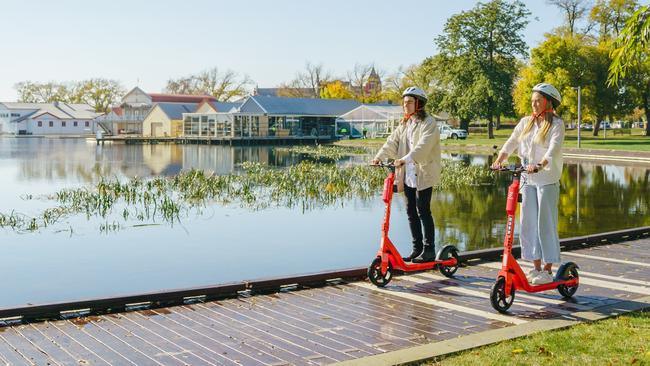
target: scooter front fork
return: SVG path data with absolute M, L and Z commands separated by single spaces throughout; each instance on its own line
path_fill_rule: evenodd
M 387 273 L 389 261 L 389 257 L 388 253 L 384 252 L 382 252 L 381 257 L 381 274 L 384 275 Z

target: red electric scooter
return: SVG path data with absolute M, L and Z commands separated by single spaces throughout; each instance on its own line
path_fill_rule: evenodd
M 380 163 L 372 166 L 388 168 L 389 172 L 388 177 L 384 180 L 383 199 L 385 206 L 385 214 L 382 229 L 382 234 L 380 248 L 375 259 L 373 260 L 368 269 L 368 277 L 373 284 L 379 287 L 384 287 L 391 281 L 394 269 L 405 272 L 423 271 L 433 269 L 437 267 L 444 276 L 451 277 L 457 270 L 459 266 L 458 250 L 454 245 L 448 245 L 443 247 L 437 255 L 435 261 L 420 263 L 407 264 L 403 259 L 399 252 L 388 237 L 391 206 L 395 176 L 395 166 L 391 163 Z
M 563 263 L 557 271 L 553 282 L 547 284 L 535 285 L 529 284 L 528 280 L 512 253 L 515 222 L 515 214 L 518 203 L 522 201 L 519 191 L 521 174 L 527 170 L 520 165 L 513 164 L 496 170 L 512 173 L 512 182 L 508 190 L 506 210 L 507 214 L 507 219 L 502 268 L 497 275 L 497 279 L 492 287 L 490 297 L 493 308 L 501 313 L 506 313 L 514 301 L 516 289 L 528 292 L 538 292 L 557 289 L 564 298 L 571 298 L 578 289 L 579 281 L 578 266 L 572 262 Z

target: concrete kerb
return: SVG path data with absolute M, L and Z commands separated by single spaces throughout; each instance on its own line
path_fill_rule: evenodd
M 597 321 L 635 311 L 650 309 L 650 295 L 631 301 L 624 301 L 587 311 L 576 312 L 560 318 L 541 320 L 519 325 L 471 334 L 453 339 L 421 345 L 357 359 L 336 363 L 335 365 L 345 366 L 368 365 L 378 366 L 385 365 L 398 365 L 431 360 L 437 357 L 448 355 L 475 348 L 542 332 L 567 328 L 578 324 Z

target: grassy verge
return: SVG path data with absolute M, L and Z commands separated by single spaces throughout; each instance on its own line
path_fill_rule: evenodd
M 650 309 L 644 311 L 631 313 L 598 322 L 581 324 L 567 329 L 545 332 L 467 351 L 438 360 L 420 364 L 423 365 L 504 365 L 508 364 L 525 365 L 630 365 L 650 365 Z
M 586 149 L 595 149 L 629 151 L 645 151 L 650 152 L 650 137 L 643 136 L 643 129 L 633 129 L 630 135 L 614 135 L 613 130 L 609 130 L 606 137 L 601 129 L 599 137 L 594 137 L 591 131 L 581 131 L 581 148 Z M 486 133 L 474 133 L 464 140 L 444 140 L 441 142 L 443 149 L 473 150 L 477 148 L 483 148 L 489 150 L 492 146 L 496 145 L 500 148 L 505 142 L 511 133 L 513 129 L 503 129 L 499 130 L 495 130 L 495 139 L 488 139 Z M 336 142 L 336 145 L 345 146 L 376 147 L 380 147 L 386 139 L 374 138 L 376 139 L 364 139 L 344 140 Z M 577 130 L 567 130 L 565 140 L 564 146 L 568 148 L 577 148 Z

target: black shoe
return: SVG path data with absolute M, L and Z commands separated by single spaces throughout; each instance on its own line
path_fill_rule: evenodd
M 422 254 L 416 258 L 415 258 L 411 261 L 414 263 L 418 263 L 431 262 L 436 260 L 435 246 L 425 246 Z
M 421 247 L 416 247 L 414 246 L 410 255 L 402 258 L 405 262 L 410 262 L 415 258 L 416 258 L 422 254 L 423 252 L 423 248 Z

